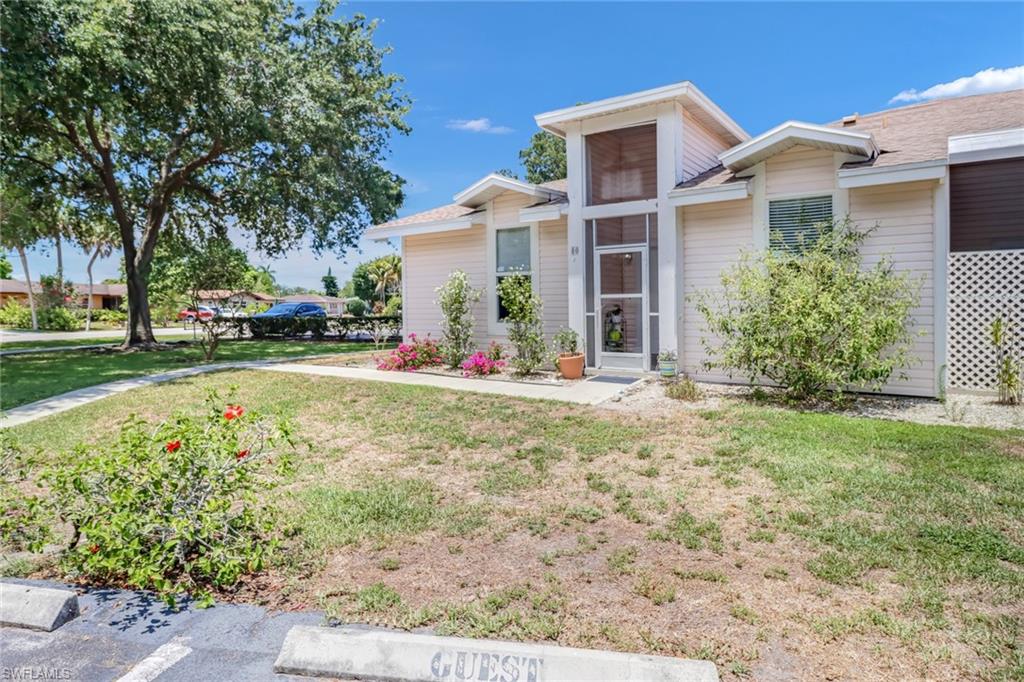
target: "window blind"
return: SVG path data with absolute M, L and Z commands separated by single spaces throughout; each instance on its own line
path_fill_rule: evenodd
M 770 242 L 771 248 L 799 251 L 813 244 L 819 236 L 819 223 L 832 221 L 832 195 L 781 200 L 773 200 L 769 202 L 769 222 Z

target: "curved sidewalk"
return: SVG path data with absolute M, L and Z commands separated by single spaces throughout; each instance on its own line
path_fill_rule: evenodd
M 548 385 L 492 380 L 472 379 L 421 373 L 389 372 L 366 368 L 303 364 L 291 360 L 272 360 L 229 362 L 197 366 L 87 387 L 10 409 L 0 416 L 0 427 L 13 427 L 57 414 L 114 395 L 134 389 L 214 371 L 237 369 L 259 369 L 271 371 L 333 377 L 347 379 L 416 385 L 521 398 L 554 400 L 572 403 L 595 405 L 610 399 L 622 392 L 628 385 L 584 381 L 568 385 Z

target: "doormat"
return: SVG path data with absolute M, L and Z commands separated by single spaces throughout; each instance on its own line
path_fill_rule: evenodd
M 587 380 L 591 382 L 606 383 L 628 385 L 641 380 L 638 378 L 625 376 L 605 375 L 596 375 Z

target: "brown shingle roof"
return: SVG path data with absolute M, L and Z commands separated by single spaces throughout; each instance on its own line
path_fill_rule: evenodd
M 1024 90 L 1005 92 L 940 100 L 858 116 L 854 125 L 843 126 L 841 121 L 829 123 L 828 126 L 872 134 L 882 153 L 872 161 L 846 165 L 879 167 L 947 158 L 949 136 L 1024 127 Z
M 386 228 L 456 219 L 482 210 L 478 208 L 471 208 L 453 203 L 403 217 L 374 226 L 368 231 L 371 235 L 373 230 L 380 228 Z M 567 179 L 559 179 L 539 184 L 538 186 L 552 191 L 565 193 L 567 189 Z M 556 202 L 565 201 L 560 198 Z
M 461 217 L 476 212 L 478 209 L 466 207 L 458 204 L 449 204 L 403 217 L 374 226 L 374 228 L 394 227 L 398 226 L 423 223 L 435 222 L 445 220 L 450 220 Z
M 1007 92 L 939 100 L 858 116 L 854 125 L 843 125 L 842 121 L 830 122 L 826 126 L 872 134 L 881 152 L 876 158 L 867 161 L 848 163 L 844 167 L 884 167 L 917 162 L 944 159 L 948 156 L 948 140 L 949 136 L 1024 127 L 1024 89 Z M 733 174 L 720 165 L 676 186 L 680 188 L 717 186 L 734 179 Z

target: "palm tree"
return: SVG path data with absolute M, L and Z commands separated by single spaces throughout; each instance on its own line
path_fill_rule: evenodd
M 389 254 L 374 261 L 368 268 L 368 275 L 375 286 L 375 293 L 379 294 L 382 305 L 386 303 L 387 292 L 400 285 L 402 274 L 401 257 L 395 254 Z

